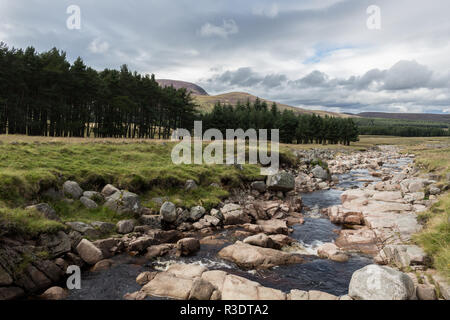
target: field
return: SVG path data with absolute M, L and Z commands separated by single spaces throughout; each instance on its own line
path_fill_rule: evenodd
M 241 171 L 234 166 L 218 165 L 173 165 L 170 156 L 174 142 L 150 140 L 92 139 L 70 138 L 52 138 L 5 135 L 0 137 L 0 230 L 15 230 L 22 233 L 35 234 L 46 231 L 55 231 L 65 227 L 61 223 L 45 220 L 35 212 L 22 209 L 27 205 L 37 201 L 47 201 L 53 206 L 63 221 L 102 221 L 117 222 L 121 217 L 102 207 L 94 210 L 87 210 L 78 203 L 73 204 L 51 201 L 42 197 L 41 192 L 53 186 L 60 187 L 63 182 L 70 179 L 79 182 L 84 190 L 99 190 L 107 183 L 138 193 L 141 197 L 144 205 L 157 210 L 156 204 L 151 199 L 155 197 L 165 197 L 180 206 L 189 207 L 196 205 L 212 208 L 228 195 L 229 189 L 237 186 L 244 182 L 262 178 L 259 174 L 259 167 L 255 165 L 244 165 Z M 360 141 L 349 146 L 333 145 L 281 145 L 280 150 L 281 159 L 285 162 L 294 162 L 291 149 L 331 148 L 342 150 L 366 150 L 377 145 L 398 145 L 403 152 L 417 154 L 416 163 L 424 173 L 430 172 L 440 176 L 440 186 L 448 188 L 448 181 L 446 175 L 450 173 L 450 137 L 428 138 L 408 138 L 377 136 L 361 136 Z M 419 217 L 427 226 L 415 239 L 434 259 L 435 267 L 450 278 L 450 193 L 446 193 L 434 207 Z M 185 192 L 183 187 L 186 179 L 193 179 L 199 184 L 199 188 L 193 192 Z M 211 186 L 212 183 L 220 183 L 223 187 Z

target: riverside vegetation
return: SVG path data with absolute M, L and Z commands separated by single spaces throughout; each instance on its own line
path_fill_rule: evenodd
M 302 263 L 304 258 L 289 251 L 294 241 L 288 237 L 290 225 L 302 223 L 301 206 L 290 187 L 276 185 L 267 192 L 257 165 L 173 165 L 170 160 L 171 142 L 164 141 L 33 137 L 8 135 L 0 137 L 1 160 L 0 167 L 0 257 L 0 297 L 9 299 L 42 292 L 60 279 L 66 264 L 93 265 L 98 270 L 112 264 L 109 257 L 119 252 L 141 253 L 146 250 L 148 259 L 176 250 L 180 256 L 192 254 L 198 249 L 198 234 L 207 236 L 201 241 L 220 241 L 207 233 L 222 226 L 226 230 L 236 224 L 245 230 L 235 233 L 245 235 L 242 243 L 238 242 L 223 249 L 218 255 L 245 268 L 265 268 L 284 263 Z M 366 197 L 370 206 L 383 204 L 369 198 L 375 193 L 386 201 L 394 201 L 401 210 L 411 210 L 403 201 L 412 201 L 423 229 L 405 243 L 410 246 L 415 243 L 423 247 L 430 260 L 420 260 L 449 280 L 449 205 L 450 141 L 446 138 L 397 138 L 364 136 L 352 146 L 332 145 L 281 145 L 280 152 L 282 169 L 296 177 L 295 193 L 329 189 L 335 185 L 329 174 L 343 172 L 357 166 L 388 179 L 375 188 L 391 187 L 392 173 L 390 169 L 378 170 L 380 159 L 390 162 L 391 151 L 370 151 L 378 145 L 394 144 L 407 154 L 415 154 L 415 167 L 405 167 L 403 179 L 408 182 L 401 199 L 384 199 L 395 195 L 385 191 L 345 191 L 352 197 Z M 337 298 L 324 292 L 292 290 L 288 295 L 236 276 L 190 266 L 173 265 L 164 273 L 145 273 L 137 279 L 145 288 L 126 297 L 133 300 L 155 295 L 177 298 L 223 298 L 235 296 L 238 284 L 248 289 L 246 298 L 333 299 Z M 350 212 L 362 211 L 354 217 L 337 208 L 337 217 L 331 207 L 328 214 L 331 220 L 351 228 L 342 230 L 336 244 L 328 243 L 318 250 L 318 255 L 336 261 L 347 261 L 346 247 L 350 243 L 363 251 L 368 248 L 375 254 L 380 247 L 379 238 L 364 238 L 367 226 L 359 225 L 363 216 L 368 221 L 376 221 L 366 209 L 346 196 L 343 200 L 344 207 L 357 205 Z M 404 244 L 403 237 L 399 246 L 380 251 L 375 260 L 382 264 L 386 263 L 414 275 L 420 298 L 446 297 L 448 288 L 441 279 L 422 272 L 424 265 L 403 261 L 389 255 L 391 250 L 400 250 Z M 351 283 L 350 294 L 358 298 L 370 298 L 360 286 Z M 52 287 L 43 297 L 63 297 L 68 293 Z M 175 282 L 186 285 L 174 293 L 162 285 Z M 399 281 L 408 290 L 395 297 L 412 298 L 408 285 L 400 275 Z M 371 272 L 369 268 L 355 275 L 355 281 Z M 389 217 L 409 217 L 410 211 Z M 250 261 L 247 257 L 266 257 Z M 195 280 L 195 274 L 207 282 Z M 205 289 L 209 297 L 200 295 Z M 435 282 L 438 293 L 433 295 Z M 290 185 L 290 179 L 280 181 Z M 385 229 L 380 235 L 390 235 Z M 179 276 L 187 273 L 194 277 Z M 354 234 L 360 236 L 359 240 L 354 239 Z

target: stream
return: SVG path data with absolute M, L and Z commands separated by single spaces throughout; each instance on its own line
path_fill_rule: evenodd
M 230 236 L 236 229 L 219 231 L 218 236 L 222 243 L 212 245 L 202 244 L 200 250 L 194 256 L 177 258 L 173 257 L 163 257 L 150 261 L 142 257 L 133 257 L 126 254 L 122 254 L 112 258 L 114 265 L 108 270 L 93 272 L 82 272 L 81 290 L 71 290 L 68 300 L 121 300 L 126 293 L 138 291 L 141 287 L 135 281 L 137 276 L 143 271 L 162 271 L 169 265 L 175 263 L 195 263 L 203 265 L 211 270 L 218 269 L 258 282 L 262 285 L 288 292 L 292 289 L 307 290 L 320 290 L 337 296 L 347 294 L 350 280 L 352 275 L 355 271 L 373 263 L 372 257 L 360 254 L 352 253 L 349 260 L 343 263 L 319 258 L 315 255 L 317 247 L 326 242 L 333 242 L 337 237 L 337 231 L 340 227 L 330 222 L 328 218 L 320 215 L 320 209 L 340 204 L 340 196 L 345 189 L 357 188 L 362 187 L 364 183 L 380 181 L 379 179 L 371 176 L 367 170 L 353 170 L 348 173 L 339 175 L 339 182 L 335 188 L 302 194 L 302 204 L 310 209 L 303 212 L 305 224 L 293 226 L 294 232 L 288 235 L 297 240 L 304 248 L 301 253 L 305 255 L 305 262 L 301 264 L 295 264 L 275 267 L 268 270 L 254 270 L 250 271 L 242 270 L 232 263 L 218 258 L 217 253 L 224 247 L 232 244 L 237 240 L 243 240 Z M 403 158 L 398 160 L 396 164 L 387 164 L 382 167 L 395 171 L 401 171 L 402 167 L 408 163 L 410 159 Z

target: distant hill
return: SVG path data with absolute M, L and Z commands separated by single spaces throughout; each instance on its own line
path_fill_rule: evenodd
M 448 122 L 450 122 L 450 114 L 441 114 L 419 113 L 393 113 L 371 112 L 358 113 L 357 116 L 367 118 L 371 118 L 394 119 L 407 120 L 422 121 Z
M 249 99 L 251 103 L 255 101 L 257 97 L 248 93 L 240 92 L 232 92 L 214 96 L 194 95 L 194 98 L 202 111 L 211 111 L 216 103 L 219 101 L 227 104 L 236 105 L 239 100 L 242 103 L 244 103 Z M 327 116 L 342 117 L 347 118 L 352 116 L 343 114 L 337 113 L 318 110 L 309 110 L 295 107 L 275 102 L 280 111 L 286 109 L 294 111 L 295 113 L 308 114 L 317 114 L 322 116 L 329 115 Z M 274 102 L 266 99 L 260 98 L 261 101 L 266 101 L 269 107 L 274 103 Z
M 196 95 L 204 96 L 208 96 L 208 94 L 204 89 L 197 85 L 189 82 L 175 80 L 163 79 L 157 79 L 158 84 L 162 87 L 172 86 L 176 89 L 185 88 L 189 91 Z

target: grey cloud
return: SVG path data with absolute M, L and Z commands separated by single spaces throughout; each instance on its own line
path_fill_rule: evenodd
M 427 87 L 433 73 L 428 67 L 421 65 L 414 61 L 400 61 L 397 63 L 387 71 L 384 80 L 384 84 L 383 88 L 387 90 L 400 90 Z

